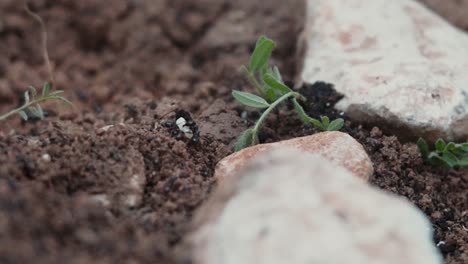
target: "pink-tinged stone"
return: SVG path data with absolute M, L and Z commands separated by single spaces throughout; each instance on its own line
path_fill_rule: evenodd
M 370 159 L 360 143 L 346 133 L 338 132 L 323 132 L 313 135 L 274 143 L 266 144 L 256 145 L 235 153 L 225 158 L 218 163 L 215 172 L 215 177 L 220 180 L 231 177 L 243 168 L 256 156 L 266 151 L 276 148 L 292 148 L 301 150 L 307 153 L 318 154 L 331 161 L 335 164 L 344 167 L 358 177 L 366 181 L 373 175 L 373 166 Z M 292 160 L 296 157 L 290 157 Z
M 452 140 L 467 140 L 468 133 L 468 35 L 451 25 L 419 2 L 411 0 L 308 0 L 307 20 L 303 37 L 307 48 L 301 77 L 304 82 L 311 83 L 322 81 L 333 83 L 336 90 L 345 97 L 335 106 L 357 120 L 375 124 L 386 125 L 399 135 L 414 138 L 418 136 L 424 136 L 432 140 L 438 137 L 442 137 Z
M 419 0 L 449 21 L 455 25 L 463 29 L 468 30 L 468 0 Z
M 429 221 L 416 207 L 406 200 L 372 187 L 356 177 L 352 176 L 350 172 L 319 156 L 292 149 L 283 148 L 264 153 L 258 157 L 241 172 L 239 176 L 228 179 L 229 184 L 221 184 L 211 197 L 196 214 L 193 230 L 178 249 L 180 253 L 185 255 L 181 262 L 188 260 L 194 264 L 285 264 L 335 264 L 339 263 L 354 264 L 442 264 L 442 259 L 432 240 L 432 230 Z

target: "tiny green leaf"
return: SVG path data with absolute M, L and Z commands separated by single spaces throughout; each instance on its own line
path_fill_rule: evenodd
M 35 99 L 37 95 L 37 91 L 32 85 L 30 88 L 32 98 Z
M 423 159 L 427 159 L 430 151 L 427 143 L 423 138 L 419 138 L 417 142 L 417 145 L 423 158 Z
M 25 111 L 19 111 L 18 113 L 21 117 L 23 120 L 27 121 L 28 120 L 28 116 Z
M 436 141 L 435 146 L 437 151 L 442 152 L 444 151 L 446 144 L 444 140 L 440 138 Z
M 283 81 L 280 73 L 278 67 L 274 66 L 273 66 L 272 70 L 272 74 L 275 79 L 281 83 L 283 83 Z
M 275 47 L 275 43 L 271 40 L 263 36 L 258 39 L 258 40 L 255 48 L 250 59 L 250 74 L 254 74 L 265 65 L 266 65 L 270 57 L 272 52 Z
M 30 102 L 29 93 L 27 90 L 24 94 L 24 100 L 25 102 L 24 103 L 25 105 L 29 103 Z
M 268 88 L 265 93 L 265 98 L 266 98 L 268 102 L 274 102 L 277 98 L 277 96 L 274 89 Z
M 44 119 L 45 115 L 44 117 L 44 112 L 42 108 L 39 104 L 36 105 L 37 109 L 39 116 L 37 116 L 41 119 Z
M 68 106 L 73 107 L 73 103 L 68 100 L 65 98 L 61 96 L 51 96 L 48 98 L 57 100 Z
M 65 92 L 62 90 L 57 90 L 47 95 L 47 97 L 60 95 L 61 94 Z
M 329 116 L 321 116 L 321 120 L 324 127 L 328 130 L 328 127 L 330 123 L 330 121 L 328 117 Z
M 264 99 L 256 95 L 249 93 L 234 90 L 232 93 L 233 97 L 238 101 L 244 105 L 256 108 L 262 108 L 260 109 L 266 108 L 270 106 L 268 102 Z
M 449 152 L 445 152 L 444 154 L 443 152 L 442 158 L 451 168 L 456 166 L 458 163 L 458 158 L 456 156 Z
M 51 85 L 47 82 L 46 82 L 43 87 L 42 92 L 42 96 L 45 97 L 49 94 L 50 86 Z
M 263 81 L 270 87 L 277 90 L 278 91 L 282 94 L 285 94 L 291 92 L 293 91 L 288 87 L 282 83 L 277 80 L 272 74 L 268 73 L 263 76 Z
M 461 158 L 463 159 L 459 160 L 458 165 L 461 167 L 468 167 L 468 157 L 464 157 L 466 158 Z
M 344 125 L 344 119 L 340 118 L 339 118 L 332 121 L 327 128 L 328 131 L 339 131 Z
M 257 140 L 257 138 L 256 131 L 252 128 L 250 128 L 245 131 L 242 134 L 239 138 L 234 147 L 236 152 L 256 144 Z

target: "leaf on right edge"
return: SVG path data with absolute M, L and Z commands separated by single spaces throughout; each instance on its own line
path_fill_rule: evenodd
M 241 134 L 241 135 L 238 139 L 234 147 L 235 151 L 237 152 L 243 149 L 251 146 L 256 144 L 256 136 L 255 131 L 253 128 L 249 128 Z
M 417 145 L 423 158 L 423 159 L 427 159 L 429 155 L 430 151 L 429 149 L 429 145 L 427 143 L 423 138 L 419 138 L 417 142 Z
M 242 104 L 250 107 L 259 108 L 261 109 L 269 107 L 270 105 L 266 100 L 261 97 L 258 96 L 250 93 L 238 91 L 234 90 L 231 95 L 238 101 Z
M 267 64 L 272 52 L 276 45 L 274 44 L 276 43 L 271 40 L 263 36 L 258 39 L 258 40 L 255 48 L 250 59 L 250 69 L 249 69 L 251 74 L 254 74 L 260 69 Z
M 339 118 L 332 121 L 327 128 L 327 131 L 339 131 L 344 125 L 344 119 L 340 118 Z

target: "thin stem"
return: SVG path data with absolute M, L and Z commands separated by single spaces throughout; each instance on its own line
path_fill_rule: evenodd
M 259 84 L 254 75 L 250 73 L 248 69 L 244 66 L 243 65 L 241 69 L 247 77 L 249 81 L 255 88 L 259 94 L 263 97 L 264 97 L 265 93 L 262 86 Z
M 27 13 L 40 24 L 41 30 L 41 39 L 42 53 L 49 75 L 49 83 L 53 86 L 54 82 L 53 69 L 50 60 L 48 52 L 47 44 L 48 40 L 47 31 L 45 24 L 42 18 L 37 14 L 30 9 L 28 3 L 29 5 L 28 0 L 26 0 L 24 4 L 24 8 Z
M 41 97 L 26 104 L 9 112 L 5 114 L 0 116 L 0 121 L 2 121 L 6 119 L 15 114 L 19 113 L 19 112 L 24 110 L 35 104 L 38 104 L 43 101 L 47 100 L 47 98 L 43 97 Z
M 266 118 L 271 112 L 274 109 L 281 103 L 290 97 L 295 96 L 293 97 L 298 97 L 302 96 L 298 93 L 296 92 L 290 92 L 284 95 L 279 98 L 268 107 L 262 114 L 259 119 L 256 123 L 253 129 L 255 132 L 256 133 L 258 132 L 261 126 L 264 122 Z

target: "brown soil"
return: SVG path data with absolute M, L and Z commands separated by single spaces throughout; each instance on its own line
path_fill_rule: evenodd
M 18 116 L 0 124 L 0 263 L 175 263 L 172 248 L 183 238 L 194 210 L 205 200 L 214 184 L 212 177 L 214 165 L 231 151 L 232 142 L 258 113 L 244 112 L 230 97 L 231 89 L 250 90 L 237 68 L 246 62 L 258 35 L 265 34 L 278 42 L 274 60 L 287 80 L 292 80 L 296 71 L 295 44 L 303 22 L 304 4 L 302 0 L 269 0 L 268 5 L 252 0 L 225 1 L 215 0 L 113 0 L 111 5 L 106 1 L 36 0 L 32 6 L 44 19 L 48 27 L 50 56 L 55 68 L 55 86 L 66 91 L 66 95 L 76 106 L 73 110 L 54 103 L 43 104 L 48 116 L 44 121 L 22 122 Z M 413 144 L 402 144 L 395 137 L 348 122 L 345 130 L 362 142 L 374 161 L 376 172 L 373 182 L 382 188 L 408 197 L 430 217 L 435 229 L 435 239 L 449 264 L 468 263 L 468 208 L 466 195 L 468 171 L 444 171 L 424 166 Z M 22 94 L 29 85 L 40 86 L 48 76 L 41 57 L 38 25 L 26 14 L 17 0 L 2 0 L 0 4 L 0 113 L 20 104 Z M 267 142 L 314 133 L 313 128 L 305 127 L 286 109 L 277 116 L 273 115 L 261 135 L 261 140 Z M 301 88 L 309 99 L 308 110 L 315 115 L 340 116 L 332 107 L 339 96 L 324 83 Z M 189 140 L 173 125 L 179 116 L 195 119 L 190 126 L 201 134 Z M 275 121 L 281 118 L 281 127 Z

